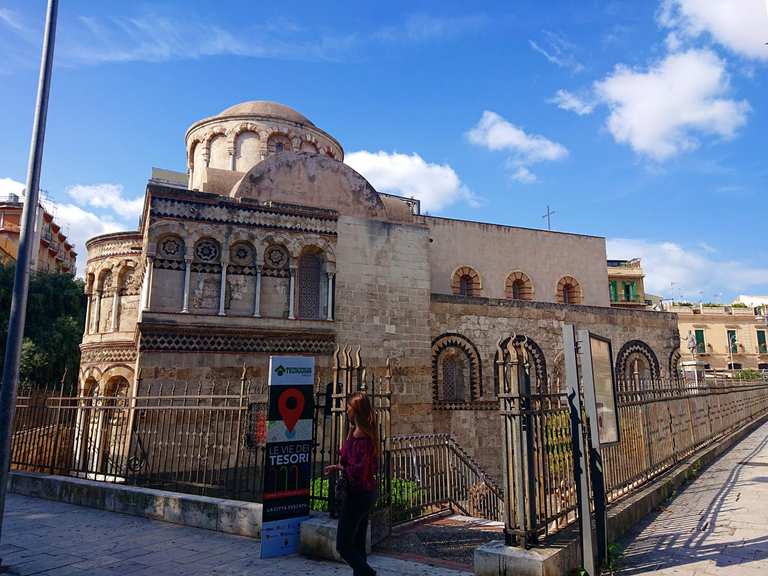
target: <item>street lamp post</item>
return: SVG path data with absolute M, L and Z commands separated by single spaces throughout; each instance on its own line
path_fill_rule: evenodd
M 1 544 L 6 492 L 9 478 L 11 438 L 19 373 L 22 340 L 24 331 L 30 271 L 30 261 L 35 241 L 34 226 L 39 194 L 39 185 L 54 49 L 58 0 L 49 0 L 47 10 L 37 96 L 26 182 L 26 197 L 23 207 L 18 256 L 16 266 L 2 377 L 0 385 L 0 540 Z

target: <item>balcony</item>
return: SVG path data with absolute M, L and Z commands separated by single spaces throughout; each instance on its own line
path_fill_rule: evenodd
M 621 293 L 617 295 L 611 295 L 610 304 L 616 306 L 622 306 L 633 307 L 646 306 L 647 304 L 643 295 L 638 295 L 627 297 Z

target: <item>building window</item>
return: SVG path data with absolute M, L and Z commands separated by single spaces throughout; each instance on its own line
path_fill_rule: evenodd
M 529 277 L 524 273 L 520 271 L 516 271 L 509 274 L 505 282 L 505 296 L 507 299 L 522 300 L 528 301 L 533 300 L 534 291 L 533 284 Z
M 618 301 L 618 292 L 617 281 L 613 280 L 611 281 L 610 282 L 610 299 L 613 303 Z
M 442 363 L 443 383 L 442 389 L 443 395 L 442 400 L 446 402 L 466 402 L 467 361 L 463 351 L 459 349 L 449 349 L 444 352 L 444 358 Z
M 696 346 L 696 350 L 697 354 L 706 354 L 706 344 L 704 330 L 702 329 L 695 329 Z
M 758 353 L 763 354 L 768 354 L 768 343 L 766 339 L 766 330 L 757 330 Z
M 741 370 L 743 367 L 741 363 L 728 363 L 728 369 L 731 370 Z
M 728 351 L 732 354 L 738 353 L 737 330 L 727 330 Z
M 275 150 L 278 154 L 279 153 L 284 151 L 284 144 L 281 142 L 277 142 L 275 146 Z
M 758 369 L 761 370 L 768 370 L 768 363 L 759 363 L 758 365 Z
M 582 304 L 582 291 L 579 283 L 574 277 L 567 276 L 560 279 L 556 289 L 557 301 L 561 304 Z
M 623 283 L 624 301 L 627 302 L 633 302 L 637 300 L 637 287 L 636 282 L 632 281 Z
M 321 285 L 323 265 L 323 259 L 321 255 L 316 253 L 304 253 L 299 260 L 298 271 L 298 314 L 300 318 L 311 319 L 319 319 L 321 316 Z
M 481 283 L 479 275 L 475 270 L 467 266 L 462 266 L 453 273 L 451 284 L 452 291 L 455 295 L 476 297 L 480 296 L 481 288 Z

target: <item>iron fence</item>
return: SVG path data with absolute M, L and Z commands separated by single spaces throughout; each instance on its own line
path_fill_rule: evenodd
M 391 497 L 392 519 L 394 525 L 445 511 L 496 521 L 502 521 L 503 499 L 497 486 L 456 442 L 449 434 L 426 434 L 397 436 L 392 438 L 390 459 L 391 463 Z
M 635 491 L 704 447 L 744 425 L 768 414 L 768 380 L 707 379 L 704 383 L 689 383 L 683 380 L 650 380 L 631 378 L 617 382 L 620 442 L 603 448 L 606 494 L 609 504 Z M 569 404 L 565 392 L 550 392 L 546 382 L 531 382 L 530 365 L 523 342 L 511 338 L 509 346 L 499 350 L 498 372 L 502 388 L 499 396 L 504 446 L 504 493 L 513 496 L 503 502 L 507 541 L 524 547 L 564 528 L 576 520 L 576 489 L 574 478 Z
M 135 396 L 127 395 L 125 388 L 110 395 L 95 394 L 81 396 L 64 394 L 62 390 L 21 390 L 18 396 L 11 448 L 11 469 L 55 474 L 211 496 L 256 501 L 261 500 L 266 424 L 266 391 L 260 383 L 246 381 L 245 372 L 239 385 L 169 385 L 152 387 Z M 139 381 L 137 390 L 144 388 Z
M 337 513 L 337 504 L 335 500 L 335 476 L 324 478 L 322 470 L 330 464 L 338 464 L 339 452 L 349 432 L 349 426 L 346 411 L 347 398 L 355 391 L 363 391 L 369 396 L 376 414 L 379 430 L 379 472 L 377 476 L 378 497 L 372 517 L 372 538 L 375 543 L 388 535 L 391 524 L 390 511 L 390 472 L 391 388 L 392 373 L 388 359 L 383 370 L 378 373 L 364 365 L 359 346 L 355 352 L 348 346 L 342 349 L 337 346 L 330 369 L 319 371 L 319 383 L 315 398 L 313 473 L 310 494 L 310 505 L 313 510 L 327 511 L 334 517 Z

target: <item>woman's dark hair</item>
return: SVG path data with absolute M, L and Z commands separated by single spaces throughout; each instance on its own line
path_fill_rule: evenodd
M 354 421 L 364 434 L 369 437 L 373 445 L 374 455 L 378 457 L 379 451 L 379 436 L 378 425 L 375 412 L 368 396 L 362 392 L 355 392 L 348 397 L 348 406 L 352 409 L 354 416 Z

